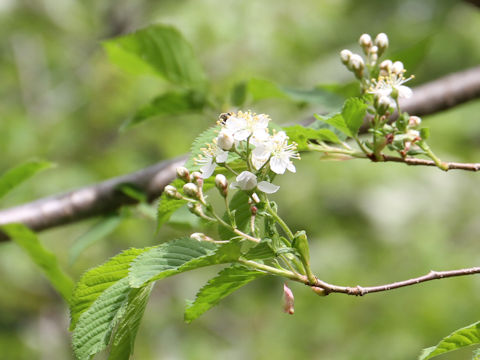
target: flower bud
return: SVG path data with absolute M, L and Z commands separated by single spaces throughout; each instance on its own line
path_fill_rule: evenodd
M 231 132 L 224 129 L 225 130 L 221 130 L 217 138 L 217 144 L 220 149 L 227 151 L 231 149 L 234 143 L 234 138 L 232 133 Z
M 250 208 L 250 211 L 253 216 L 257 216 L 256 215 L 258 211 L 258 208 L 256 206 L 252 205 Z
M 175 198 L 180 199 L 181 197 L 181 195 L 174 186 L 170 185 L 168 185 L 164 187 L 164 191 L 167 197 L 168 196 L 170 198 Z
M 418 130 L 410 129 L 408 131 L 407 129 L 406 137 L 413 142 L 420 140 L 421 140 L 420 133 Z
M 177 167 L 176 170 L 176 174 L 178 178 L 186 182 L 190 182 L 190 174 L 187 168 L 183 167 Z
M 188 183 L 183 186 L 183 190 L 185 194 L 186 195 L 192 198 L 198 198 L 199 190 L 198 186 L 192 183 Z
M 389 43 L 388 36 L 384 33 L 380 33 L 376 36 L 375 40 L 375 44 L 378 48 L 378 56 L 381 56 L 388 47 Z
M 362 34 L 359 39 L 359 43 L 360 45 L 363 49 L 366 55 L 369 53 L 369 50 L 372 45 L 372 40 L 369 34 Z
M 352 56 L 352 52 L 350 50 L 346 49 L 345 49 L 340 52 L 340 58 L 342 62 L 344 65 L 348 65 L 349 63 L 350 57 Z
M 192 213 L 200 217 L 205 217 L 205 214 L 203 210 L 202 205 L 198 202 L 194 203 L 188 203 L 187 206 L 188 210 Z
M 294 297 L 293 293 L 289 287 L 284 283 L 283 291 L 284 293 L 284 312 L 288 314 L 293 315 L 294 313 Z
M 204 181 L 204 179 L 201 173 L 199 172 L 193 172 L 191 175 L 192 182 L 193 182 L 199 186 L 199 187 L 203 187 Z
M 349 64 L 349 65 L 352 70 L 356 76 L 358 78 L 362 78 L 363 72 L 363 70 L 365 66 L 363 59 L 360 55 L 356 54 L 354 54 L 350 57 Z
M 204 241 L 205 237 L 206 237 L 205 234 L 201 233 L 200 233 L 196 232 L 198 233 L 193 233 L 190 235 L 190 239 L 191 238 L 198 241 Z
M 233 188 L 238 188 L 245 191 L 253 190 L 257 185 L 257 179 L 256 175 L 248 171 L 243 171 L 243 172 L 239 174 L 236 178 L 236 182 L 232 183 L 231 186 Z
M 387 59 L 387 60 L 382 61 L 380 64 L 380 75 L 383 76 L 388 76 L 391 71 L 393 63 L 392 62 L 392 61 Z
M 258 195 L 255 193 L 253 193 L 251 197 L 252 197 L 253 201 L 258 204 L 259 202 L 260 204 L 260 199 Z
M 418 127 L 421 123 L 421 118 L 417 116 L 411 116 L 409 117 L 408 126 L 411 127 Z
M 228 182 L 226 178 L 223 174 L 217 174 L 215 180 L 215 185 L 220 192 L 223 197 L 226 197 L 228 193 Z
M 404 66 L 402 62 L 400 61 L 396 61 L 392 64 L 392 68 L 391 71 L 395 74 L 402 74 L 404 71 Z

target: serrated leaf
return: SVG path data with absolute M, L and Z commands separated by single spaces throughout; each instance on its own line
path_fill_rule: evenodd
M 312 140 L 321 141 L 325 141 L 335 143 L 340 143 L 341 141 L 334 132 L 328 129 L 317 129 L 307 128 L 297 124 L 295 125 L 283 128 L 289 137 L 291 141 L 297 142 L 297 151 L 308 151 L 308 145 Z
M 419 357 L 419 360 L 426 360 L 442 354 L 468 346 L 480 343 L 480 321 L 459 329 L 455 331 L 443 339 L 436 345 L 432 347 L 424 349 Z
M 266 239 L 261 242 L 250 249 L 249 250 L 243 257 L 248 260 L 266 260 L 275 257 L 275 253 L 272 248 L 272 240 L 270 239 Z
M 203 86 L 206 80 L 202 67 L 196 57 L 191 46 L 180 33 L 174 27 L 163 25 L 153 25 L 133 33 L 106 41 L 103 44 L 112 62 L 116 63 L 120 67 L 130 72 L 139 73 L 151 73 L 159 75 L 174 84 L 183 85 L 194 87 Z
M 129 298 L 125 313 L 117 327 L 113 339 L 108 360 L 128 360 L 133 353 L 135 339 L 142 318 L 152 290 L 153 284 L 139 289 L 133 289 L 129 294 Z
M 115 230 L 119 226 L 123 219 L 122 215 L 116 214 L 112 214 L 102 218 L 97 222 L 89 229 L 84 234 L 77 238 L 69 250 L 69 263 L 72 264 L 76 261 L 79 255 L 87 248 L 96 242 L 107 236 Z
M 104 291 L 122 279 L 128 276 L 128 271 L 131 261 L 144 252 L 152 248 L 137 249 L 133 248 L 125 251 L 108 260 L 107 262 L 86 272 L 78 282 L 73 292 L 72 300 L 70 306 L 71 323 L 70 330 L 74 329 L 80 317 L 96 300 Z
M 350 131 L 351 136 L 356 136 L 363 122 L 367 109 L 367 105 L 359 98 L 350 98 L 346 100 L 342 109 L 342 116 L 344 120 L 346 125 Z
M 224 245 L 220 246 L 207 242 L 202 242 L 189 238 L 182 238 L 161 245 L 146 252 L 133 261 L 129 273 L 129 277 L 130 285 L 135 288 L 145 285 L 146 283 L 154 281 L 183 272 L 206 266 L 230 262 L 237 260 L 241 254 L 240 251 L 240 244 L 237 242 L 231 242 Z
M 244 231 L 248 225 L 251 218 L 249 199 L 248 195 L 242 191 L 237 191 L 234 195 L 229 202 L 229 207 L 231 211 L 235 211 L 234 214 L 235 222 L 236 226 L 239 230 Z M 237 236 L 231 229 L 219 224 L 218 231 L 220 239 L 224 240 L 228 240 L 236 236 Z M 228 223 L 229 221 L 227 213 L 225 213 L 222 219 Z
M 31 160 L 14 167 L 0 176 L 0 198 L 1 198 L 17 186 L 40 171 L 50 168 L 55 165 L 49 162 L 41 160 Z
M 338 130 L 341 133 L 347 136 L 352 137 L 352 134 L 343 117 L 342 114 L 338 113 L 337 114 L 333 114 L 331 117 L 327 117 L 327 118 L 317 114 L 313 114 L 317 119 L 318 120 L 322 121 Z
M 202 148 L 206 148 L 207 144 L 211 144 L 214 138 L 216 138 L 221 127 L 219 125 L 215 125 L 202 132 L 199 136 L 196 137 L 192 144 L 190 151 L 190 156 L 185 165 L 189 170 L 198 170 L 201 166 L 196 165 L 194 159 L 198 157 L 199 155 L 203 154 Z
M 185 312 L 185 321 L 190 322 L 197 318 L 211 308 L 219 303 L 223 299 L 241 287 L 267 274 L 240 266 L 235 265 L 222 270 L 216 277 L 209 280 L 205 286 L 201 288 L 196 297 L 195 301 L 188 305 Z
M 10 237 L 10 239 L 20 246 L 28 255 L 33 262 L 41 269 L 46 277 L 58 293 L 63 297 L 65 301 L 70 302 L 73 288 L 73 281 L 60 267 L 58 263 L 57 258 L 53 253 L 44 248 L 38 239 L 35 233 L 25 226 L 21 224 L 8 224 L 0 227 L 0 229 Z
M 98 298 L 93 303 L 80 317 L 72 335 L 72 343 L 74 352 L 78 360 L 88 360 L 93 355 L 105 349 L 109 342 L 113 329 L 120 320 L 126 309 L 130 289 L 127 278 L 123 278 L 102 292 Z
M 165 93 L 156 97 L 142 107 L 124 124 L 122 126 L 121 130 L 127 129 L 153 117 L 179 115 L 193 112 L 201 110 L 205 104 L 205 99 L 203 94 L 197 91 L 191 90 L 193 91 L 185 91 L 177 92 L 173 91 Z

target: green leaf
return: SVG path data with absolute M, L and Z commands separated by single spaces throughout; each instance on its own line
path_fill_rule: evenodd
M 341 97 L 345 100 L 351 97 L 357 97 L 361 95 L 361 91 L 360 82 L 354 81 L 349 83 L 343 84 L 321 84 L 316 87 L 328 92 L 335 94 Z
M 257 101 L 265 99 L 274 98 L 288 98 L 287 94 L 276 84 L 271 81 L 263 79 L 257 79 L 255 78 L 248 81 L 247 90 L 251 97 L 253 101 Z
M 436 345 L 432 347 L 424 349 L 418 360 L 426 360 L 439 355 L 468 346 L 480 343 L 480 321 L 479 321 L 455 331 L 443 339 Z
M 238 82 L 233 88 L 231 92 L 231 101 L 233 106 L 239 107 L 243 105 L 245 103 L 247 95 L 247 84 L 244 82 Z
M 73 286 L 73 281 L 59 266 L 56 256 L 51 252 L 44 248 L 38 239 L 35 233 L 22 224 L 8 224 L 0 227 L 0 229 L 4 232 L 29 255 L 30 259 L 41 269 L 46 277 L 55 289 L 67 302 L 71 301 Z
M 119 37 L 106 41 L 103 44 L 111 60 L 125 70 L 136 73 L 151 73 L 159 75 L 174 84 L 192 87 L 204 86 L 206 79 L 201 65 L 195 56 L 192 47 L 176 29 L 170 26 L 162 25 L 154 25 L 135 32 L 131 34 Z
M 242 191 L 237 191 L 234 195 L 229 202 L 229 207 L 232 212 L 234 211 L 234 215 L 235 221 L 236 226 L 239 230 L 244 231 L 248 225 L 251 218 L 249 199 L 248 195 Z M 219 224 L 218 227 L 218 231 L 220 239 L 224 240 L 228 240 L 236 236 L 237 236 L 231 229 Z M 229 218 L 227 213 L 225 212 L 223 219 L 224 221 L 229 222 Z
M 421 128 L 420 131 L 420 135 L 423 140 L 427 140 L 429 138 L 430 134 L 430 129 L 428 128 Z
M 132 118 L 128 119 L 126 123 L 122 125 L 121 131 L 127 129 L 153 117 L 179 115 L 199 111 L 205 106 L 205 99 L 202 93 L 191 90 L 193 91 L 170 92 L 157 96 L 148 103 L 139 109 Z
M 357 135 L 360 128 L 363 123 L 367 108 L 367 104 L 366 104 L 359 98 L 350 98 L 346 100 L 342 109 L 342 116 L 344 120 L 346 125 L 350 131 L 351 136 Z
M 393 61 L 399 60 L 403 63 L 406 70 L 410 73 L 420 66 L 426 57 L 430 49 L 431 43 L 432 45 L 433 35 L 429 34 L 424 38 L 403 49 L 392 54 L 389 58 Z
M 327 118 L 317 114 L 314 114 L 317 120 L 318 120 L 322 121 L 336 129 L 341 133 L 350 137 L 352 137 L 352 135 L 351 131 L 347 125 L 344 118 L 343 118 L 342 114 L 336 113 L 338 114 L 333 114 L 331 117 Z
M 329 110 L 338 109 L 342 104 L 344 100 L 344 97 L 320 87 L 307 90 L 302 90 L 279 86 L 279 85 L 269 80 L 253 78 L 249 80 L 246 88 L 248 93 L 251 97 L 252 101 L 259 101 L 265 99 L 277 98 L 280 99 L 287 99 L 301 103 L 309 103 L 320 104 Z
M 243 257 L 248 260 L 265 260 L 270 259 L 275 257 L 275 253 L 272 248 L 272 240 L 270 239 L 264 239 L 264 240 L 250 249 L 249 250 Z
M 308 151 L 308 145 L 312 140 L 317 141 L 325 141 L 335 143 L 340 143 L 341 141 L 334 132 L 328 129 L 317 129 L 307 128 L 297 124 L 292 126 L 286 127 L 284 129 L 291 141 L 297 142 L 297 151 Z
M 196 165 L 194 159 L 198 157 L 199 155 L 203 154 L 202 149 L 206 148 L 207 144 L 211 144 L 214 138 L 216 138 L 221 128 L 219 125 L 215 125 L 202 132 L 193 142 L 190 151 L 190 156 L 185 165 L 189 170 L 198 170 L 201 166 Z
M 146 283 L 154 281 L 183 272 L 206 266 L 230 262 L 237 260 L 241 254 L 240 251 L 240 244 L 237 242 L 230 242 L 224 245 L 220 246 L 207 242 L 202 242 L 189 238 L 182 238 L 177 240 L 171 241 L 154 248 L 141 255 L 132 262 L 129 274 L 130 285 L 135 288 L 145 285 Z
M 122 279 L 128 276 L 128 272 L 131 262 L 138 256 L 144 252 L 152 248 L 137 249 L 133 248 L 120 253 L 103 264 L 88 271 L 79 280 L 73 293 L 70 309 L 71 321 L 70 330 L 74 329 L 80 317 L 98 298 L 104 291 Z
M 74 352 L 78 360 L 88 360 L 93 355 L 105 349 L 109 342 L 114 328 L 119 322 L 126 311 L 130 289 L 127 278 L 123 278 L 105 290 L 80 317 L 72 335 L 72 343 Z
M 0 198 L 1 198 L 14 188 L 19 185 L 23 182 L 37 173 L 43 170 L 50 168 L 55 165 L 49 162 L 40 160 L 32 160 L 21 164 L 7 171 L 7 172 L 0 176 Z
M 211 308 L 217 304 L 223 299 L 241 287 L 256 279 L 257 279 L 267 274 L 240 266 L 235 265 L 222 270 L 216 277 L 209 280 L 205 286 L 197 293 L 195 301 L 187 306 L 185 313 L 185 321 L 190 322 L 197 318 Z
M 115 230 L 123 220 L 123 216 L 117 214 L 113 214 L 104 217 L 96 223 L 85 233 L 76 239 L 69 251 L 69 263 L 72 264 L 76 261 L 79 255 L 87 248 L 96 242 L 107 236 Z
M 130 290 L 128 304 L 126 308 L 125 313 L 117 327 L 112 343 L 108 360 L 128 360 L 133 353 L 135 339 L 142 318 L 152 290 L 153 284 L 137 289 Z

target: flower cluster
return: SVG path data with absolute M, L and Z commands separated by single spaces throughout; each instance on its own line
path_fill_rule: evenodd
M 245 161 L 247 169 L 236 176 L 236 181 L 231 184 L 231 188 L 236 188 L 246 191 L 258 190 L 267 193 L 272 193 L 277 191 L 279 187 L 270 183 L 275 174 L 283 174 L 287 171 L 296 172 L 292 159 L 301 159 L 296 149 L 296 144 L 288 142 L 289 138 L 284 131 L 270 131 L 268 127 L 270 119 L 268 115 L 240 111 L 235 113 L 222 114 L 218 123 L 221 127 L 216 138 L 202 150 L 203 154 L 195 159 L 197 164 L 201 165 L 200 170 L 203 178 L 209 178 L 214 172 L 217 165 L 226 165 L 229 153 L 235 154 Z

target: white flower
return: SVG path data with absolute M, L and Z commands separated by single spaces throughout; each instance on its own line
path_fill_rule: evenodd
M 253 139 L 261 140 L 268 136 L 268 123 L 270 120 L 268 116 L 264 114 L 257 115 L 253 113 L 249 112 L 244 113 L 239 111 L 237 114 L 233 114 L 226 120 L 225 125 L 225 129 L 226 129 L 233 134 L 233 138 L 237 141 L 241 141 L 245 140 L 250 137 L 255 138 Z
M 300 159 L 300 157 L 296 150 L 296 144 L 288 144 L 288 137 L 284 131 L 280 131 L 271 136 L 268 140 L 257 146 L 252 152 L 252 163 L 256 169 L 258 169 L 263 166 L 269 159 L 270 169 L 277 174 L 284 174 L 287 169 L 292 172 L 296 172 L 296 169 L 291 160 L 292 159 Z
M 413 75 L 406 79 L 403 75 L 404 71 L 397 73 L 392 70 L 385 76 L 381 76 L 377 79 L 372 79 L 372 85 L 368 92 L 377 96 L 388 96 L 394 98 L 410 98 L 413 93 L 411 89 L 403 84 L 412 79 Z
M 266 181 L 262 181 L 257 184 L 257 176 L 249 171 L 244 171 L 236 177 L 236 182 L 231 183 L 230 187 L 240 189 L 245 191 L 249 191 L 254 189 L 258 187 L 259 190 L 266 193 L 273 193 L 277 191 L 280 187 Z
M 202 174 L 202 178 L 206 179 L 212 175 L 218 163 L 226 163 L 228 156 L 228 152 L 221 149 L 215 144 L 208 144 L 207 147 L 202 149 L 203 153 L 203 157 L 201 154 L 195 161 L 196 163 L 202 165 L 200 169 Z

